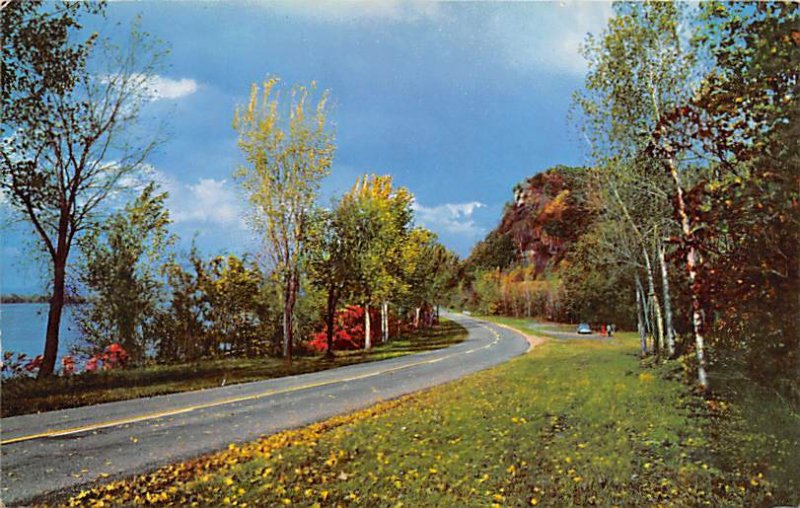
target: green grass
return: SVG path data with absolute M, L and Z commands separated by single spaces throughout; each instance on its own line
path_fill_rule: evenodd
M 797 438 L 798 414 L 786 406 L 766 404 L 768 412 L 751 421 L 766 405 L 758 397 L 707 401 L 692 395 L 677 378 L 675 365 L 641 366 L 634 335 L 622 333 L 612 340 L 550 341 L 507 363 L 430 390 L 298 430 L 288 431 L 213 455 L 84 492 L 69 501 L 74 507 L 99 499 L 121 504 L 149 497 L 157 502 L 186 506 L 232 505 L 245 506 L 299 505 L 304 506 L 532 506 L 769 506 L 800 503 L 796 462 L 800 449 Z
M 3 381 L 3 391 L 2 417 L 122 400 L 215 387 L 225 384 L 232 384 L 308 373 L 348 365 L 379 360 L 441 348 L 463 341 L 466 337 L 466 329 L 451 321 L 443 320 L 436 329 L 421 331 L 396 338 L 369 351 L 340 351 L 332 361 L 322 356 L 297 356 L 290 365 L 280 359 L 273 358 L 212 360 L 188 364 L 150 366 L 130 369 L 40 380 L 24 378 Z

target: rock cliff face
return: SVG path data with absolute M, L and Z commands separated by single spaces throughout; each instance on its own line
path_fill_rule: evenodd
M 531 177 L 515 187 L 513 202 L 507 205 L 498 227 L 489 236 L 509 238 L 516 249 L 517 260 L 524 264 L 532 265 L 537 275 L 543 273 L 547 268 L 556 269 L 574 243 L 586 230 L 591 222 L 592 217 L 587 205 L 588 178 L 586 169 L 561 166 L 557 166 Z

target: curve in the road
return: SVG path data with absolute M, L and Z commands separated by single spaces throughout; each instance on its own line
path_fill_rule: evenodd
M 2 499 L 9 506 L 43 494 L 76 487 L 102 478 L 126 476 L 224 448 L 230 443 L 252 440 L 264 435 L 307 424 L 456 379 L 470 373 L 498 364 L 526 351 L 529 345 L 519 333 L 468 317 L 453 314 L 447 316 L 466 327 L 469 335 L 464 342 L 444 349 L 377 362 L 349 366 L 315 373 L 218 388 L 2 419 Z

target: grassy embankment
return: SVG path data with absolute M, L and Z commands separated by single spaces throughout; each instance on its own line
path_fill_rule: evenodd
M 187 506 L 231 505 L 248 506 L 300 505 L 305 506 L 590 506 L 755 506 L 800 503 L 800 414 L 748 385 L 735 398 L 706 400 L 691 395 L 672 366 L 642 367 L 637 356 L 637 338 L 625 333 L 610 341 L 584 340 L 550 341 L 518 359 L 449 384 L 298 430 L 288 431 L 189 462 L 173 465 L 153 473 L 82 492 L 68 502 L 74 505 L 91 505 L 92 500 L 116 503 L 156 502 Z M 503 323 L 522 328 L 523 320 L 502 319 Z
M 448 346 L 463 341 L 466 337 L 466 330 L 454 322 L 443 320 L 441 325 L 431 330 L 424 330 L 396 338 L 369 351 L 340 351 L 332 361 L 322 356 L 297 356 L 290 365 L 280 359 L 273 358 L 212 360 L 189 364 L 153 366 L 41 380 L 26 378 L 3 381 L 2 417 L 72 407 L 215 387 L 225 384 L 232 384 L 307 373 L 353 364 L 381 360 Z

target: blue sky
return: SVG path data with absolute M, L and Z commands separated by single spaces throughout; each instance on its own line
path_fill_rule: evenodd
M 252 251 L 258 247 L 242 220 L 243 200 L 230 173 L 240 161 L 231 121 L 236 105 L 245 101 L 251 84 L 275 74 L 287 85 L 316 81 L 321 89 L 329 89 L 335 105 L 332 116 L 336 125 L 337 151 L 332 173 L 323 184 L 323 202 L 344 191 L 363 173 L 390 174 L 416 196 L 417 222 L 435 231 L 443 243 L 463 256 L 496 224 L 516 182 L 556 164 L 584 165 L 584 153 L 566 119 L 572 92 L 581 86 L 585 67 L 577 48 L 587 32 L 600 32 L 611 12 L 610 3 L 592 2 L 525 3 L 309 2 L 150 2 L 110 2 L 106 22 L 90 27 L 117 38 L 116 23 L 125 28 L 140 13 L 144 30 L 168 43 L 170 50 L 165 67 L 150 81 L 157 92 L 145 110 L 146 117 L 166 120 L 169 139 L 149 160 L 155 176 L 171 194 L 169 204 L 180 239 L 179 249 L 186 250 L 193 237 L 207 254 Z M 42 292 L 41 266 L 30 255 L 35 246 L 25 225 L 3 226 L 2 292 Z

